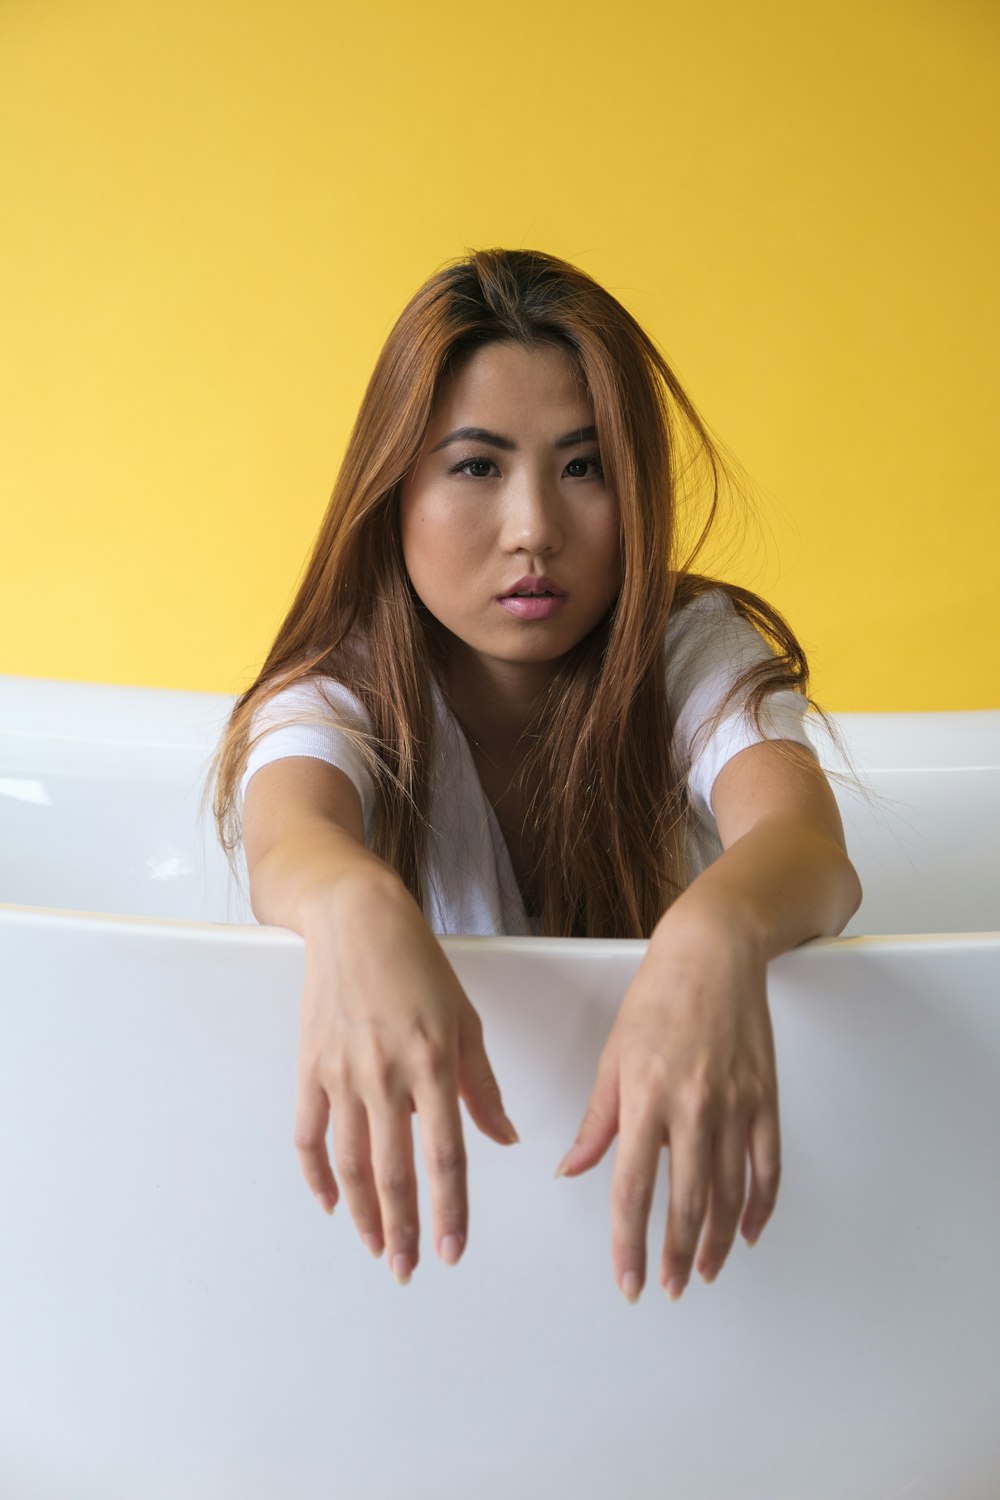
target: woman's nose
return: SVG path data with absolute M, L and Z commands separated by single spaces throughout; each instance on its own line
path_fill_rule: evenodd
M 557 550 L 562 544 L 562 523 L 558 500 L 541 483 L 529 481 L 512 488 L 507 497 L 504 511 L 503 534 L 504 544 L 514 550 L 528 550 L 532 551 Z

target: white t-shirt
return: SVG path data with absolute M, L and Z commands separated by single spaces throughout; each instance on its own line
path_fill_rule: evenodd
M 751 663 L 767 659 L 772 652 L 762 635 L 736 612 L 724 591 L 716 589 L 699 596 L 670 616 L 666 632 L 666 691 L 674 725 L 672 747 L 675 767 L 686 780 L 694 814 L 687 850 L 691 880 L 723 852 L 710 801 L 714 780 L 728 760 L 761 738 L 744 714 L 744 702 L 735 699 L 710 738 L 703 733 L 732 683 Z M 533 935 L 539 922 L 527 915 L 501 828 L 480 783 L 467 741 L 432 676 L 435 726 L 428 818 L 431 826 L 424 866 L 424 916 L 438 935 Z M 251 752 L 240 786 L 241 799 L 253 774 L 271 761 L 292 756 L 311 756 L 340 768 L 354 784 L 361 800 L 366 844 L 370 845 L 374 810 L 374 787 L 364 762 L 319 692 L 319 686 L 347 725 L 371 732 L 373 725 L 358 697 L 332 677 L 310 679 L 284 690 L 253 716 L 252 735 L 267 725 L 269 731 Z M 803 723 L 807 705 L 803 696 L 791 689 L 770 692 L 761 709 L 766 738 L 794 740 L 817 754 Z M 295 723 L 302 711 L 323 711 L 328 723 Z

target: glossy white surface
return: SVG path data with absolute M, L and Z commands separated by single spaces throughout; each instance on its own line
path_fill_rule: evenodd
M 212 829 L 195 821 L 203 780 L 233 699 L 216 695 L 0 676 L 0 902 L 199 921 L 250 922 L 254 921 L 245 893 L 233 884 Z M 865 901 L 843 935 L 1000 930 L 1000 710 L 934 714 L 847 714 L 834 716 L 874 801 L 868 803 L 856 788 L 834 783 L 851 853 L 865 890 Z M 842 769 L 818 731 L 813 736 L 827 769 Z
M 739 1240 L 714 1287 L 694 1279 L 676 1306 L 658 1288 L 658 1263 L 666 1214 L 666 1151 L 651 1221 L 647 1286 L 633 1308 L 613 1284 L 608 1201 L 615 1149 L 577 1181 L 551 1179 L 580 1122 L 602 1044 L 644 944 L 452 938 L 444 946 L 476 1007 L 521 1145 L 496 1147 L 462 1114 L 469 1160 L 470 1245 L 456 1269 L 436 1260 L 420 1145 L 421 1264 L 405 1289 L 362 1248 L 344 1201 L 328 1221 L 305 1190 L 291 1142 L 303 943 L 286 930 L 230 924 L 223 856 L 192 824 L 202 775 L 230 699 L 0 678 L 0 1493 L 4 1500 L 283 1500 L 551 1496 L 747 1500 L 986 1500 L 1000 1492 L 1000 1307 L 994 1275 L 1000 1216 L 1000 714 L 842 716 L 839 722 L 870 785 L 893 801 L 874 815 L 855 797 L 840 801 L 866 901 L 849 930 L 873 935 L 816 942 L 774 961 L 768 975 L 781 1085 L 784 1173 L 777 1214 L 752 1252 Z

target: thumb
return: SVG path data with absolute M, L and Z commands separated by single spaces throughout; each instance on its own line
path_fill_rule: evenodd
M 519 1140 L 515 1127 L 505 1113 L 499 1086 L 485 1050 L 482 1024 L 471 1003 L 463 1013 L 459 1028 L 458 1079 L 459 1093 L 464 1100 L 474 1122 L 483 1133 L 502 1144 L 512 1144 Z
M 618 1131 L 619 1099 L 618 1070 L 612 1061 L 602 1063 L 574 1144 L 566 1154 L 556 1171 L 555 1176 L 572 1175 L 592 1168 L 603 1157 Z

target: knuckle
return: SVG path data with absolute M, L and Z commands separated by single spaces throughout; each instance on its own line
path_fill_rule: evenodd
M 720 1100 L 720 1092 L 708 1078 L 700 1076 L 687 1081 L 680 1090 L 679 1103 L 681 1115 L 689 1119 L 696 1119 L 716 1114 Z
M 432 1145 L 430 1149 L 430 1164 L 435 1173 L 442 1176 L 458 1176 L 466 1171 L 467 1159 L 464 1147 L 460 1142 L 451 1140 Z
M 758 1077 L 749 1080 L 745 1083 L 742 1093 L 741 1103 L 748 1113 L 755 1114 L 763 1108 L 772 1107 L 776 1104 L 776 1092 L 766 1081 Z
M 381 1098 L 390 1098 L 396 1093 L 399 1075 L 399 1067 L 397 1061 L 388 1055 L 379 1046 L 370 1046 L 366 1052 L 360 1071 L 368 1088 Z
M 736 1180 L 722 1183 L 720 1194 L 720 1205 L 724 1213 L 731 1215 L 737 1213 L 742 1205 L 745 1194 L 744 1184 Z
M 702 1192 L 683 1191 L 671 1197 L 670 1211 L 677 1223 L 683 1226 L 691 1226 L 700 1223 L 705 1214 L 706 1202 L 705 1196 Z
M 644 1123 L 653 1120 L 662 1120 L 665 1110 L 665 1102 L 668 1098 L 667 1085 L 657 1083 L 647 1076 L 628 1087 L 628 1098 L 638 1122 Z
M 468 1214 L 458 1209 L 442 1208 L 435 1216 L 436 1233 L 442 1239 L 450 1234 L 460 1237 L 464 1243 L 467 1238 L 468 1228 Z
M 380 1194 L 392 1198 L 402 1198 L 406 1196 L 413 1182 L 412 1175 L 403 1163 L 390 1161 L 379 1168 L 375 1174 L 376 1185 Z
M 329 1097 L 346 1092 L 350 1089 L 352 1080 L 352 1069 L 347 1054 L 339 1051 L 325 1056 L 317 1067 L 317 1075 Z
M 326 1136 L 304 1128 L 297 1128 L 293 1136 L 293 1146 L 299 1153 L 312 1154 L 322 1147 Z
M 338 1171 L 346 1187 L 358 1187 L 367 1182 L 370 1168 L 369 1163 L 353 1152 L 337 1153 L 337 1161 Z
M 625 1171 L 618 1176 L 614 1184 L 614 1201 L 617 1207 L 627 1214 L 646 1211 L 651 1204 L 653 1194 L 649 1183 L 632 1172 Z
M 728 1079 L 721 1090 L 721 1103 L 726 1114 L 732 1116 L 742 1116 L 748 1114 L 753 1104 L 753 1092 L 752 1087 L 745 1083 L 734 1079 Z
M 403 1252 L 415 1257 L 419 1241 L 419 1235 L 414 1228 L 404 1225 L 396 1225 L 386 1232 L 386 1237 L 387 1248 L 390 1259 L 396 1252 Z
M 438 1085 L 448 1080 L 452 1072 L 452 1060 L 447 1050 L 439 1044 L 428 1040 L 422 1040 L 417 1046 L 413 1060 L 414 1076 L 419 1080 Z
M 669 1083 L 669 1070 L 665 1059 L 655 1053 L 644 1055 L 635 1061 L 628 1082 L 629 1092 L 641 1099 L 661 1099 Z

